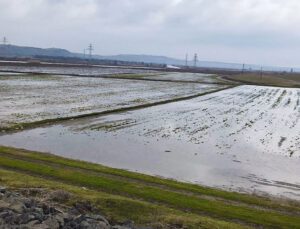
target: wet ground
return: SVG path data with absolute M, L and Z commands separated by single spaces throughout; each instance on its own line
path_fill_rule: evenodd
M 225 86 L 166 82 L 156 82 L 115 79 L 109 79 L 85 77 L 76 77 L 56 75 L 9 75 L 0 73 L 0 128 L 13 126 L 17 123 L 25 123 L 62 117 L 72 117 L 78 115 L 86 114 L 145 104 L 188 96 L 221 88 Z
M 142 75 L 141 78 L 146 79 L 161 80 L 180 81 L 193 82 L 206 83 L 210 84 L 213 83 L 220 84 L 224 84 L 229 83 L 227 84 L 231 84 L 235 83 L 233 81 L 229 81 L 222 78 L 217 75 L 210 74 L 194 73 L 179 73 L 181 74 L 175 73 L 168 73 L 164 74 L 150 74 Z
M 78 159 L 104 164 L 110 166 L 192 182 L 215 187 L 248 192 L 265 193 L 297 199 L 300 199 L 300 122 L 300 89 L 290 89 L 270 87 L 248 86 L 240 86 L 192 99 L 133 111 L 92 118 L 85 118 L 66 122 L 46 127 L 42 127 L 6 135 L 0 136 L 0 144 L 47 152 Z
M 72 66 L 66 67 L 68 66 L 60 66 L 62 67 L 56 66 L 22 66 L 8 65 L 6 66 L 0 66 L 0 71 L 11 71 L 15 72 L 32 73 L 39 73 L 58 74 L 71 75 L 94 76 L 100 75 L 119 74 L 135 74 L 140 73 L 138 74 L 152 73 L 157 71 L 140 69 L 136 68 L 137 69 L 131 69 L 119 67 L 119 68 L 115 67 L 111 67 L 83 66 L 78 67 Z

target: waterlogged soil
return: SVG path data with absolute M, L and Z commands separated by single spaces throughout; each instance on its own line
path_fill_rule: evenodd
M 160 73 L 162 74 L 151 74 L 141 75 L 141 78 L 146 79 L 161 80 L 180 81 L 195 82 L 204 83 L 229 84 L 233 84 L 236 82 L 223 79 L 217 75 L 210 74 L 196 73 L 164 73 L 166 74 Z
M 50 67 L 42 66 L 20 66 L 9 65 L 5 66 L 0 66 L 0 71 L 8 71 L 27 73 L 39 73 L 56 74 L 73 75 L 90 76 L 94 76 L 116 74 L 136 74 L 136 73 L 140 74 L 151 73 L 156 72 L 156 71 L 140 69 L 136 68 L 137 69 L 131 69 L 119 67 L 108 67 L 86 66 L 82 66 L 78 67 L 69 65 L 71 66 L 68 67 L 64 66 L 59 67 L 55 66 L 48 66 Z
M 240 86 L 189 100 L 161 105 L 144 109 L 92 118 L 87 118 L 70 121 L 46 127 L 37 128 L 7 135 L 0 136 L 0 144 L 5 145 L 52 153 L 67 157 L 99 163 L 114 167 L 177 179 L 230 190 L 262 194 L 269 194 L 296 199 L 300 200 L 300 122 L 300 89 L 290 89 L 270 87 L 246 86 Z
M 156 82 L 114 79 L 109 79 L 86 77 L 79 77 L 52 75 L 0 75 L 0 128 L 4 128 L 13 126 L 18 123 L 25 123 L 38 121 L 48 119 L 53 119 L 63 117 L 71 117 L 86 114 L 145 104 L 188 96 L 217 89 L 222 87 L 212 85 L 190 84 L 166 82 Z

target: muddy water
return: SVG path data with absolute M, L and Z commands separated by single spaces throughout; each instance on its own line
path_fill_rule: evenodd
M 195 73 L 168 73 L 166 74 L 150 74 L 143 76 L 143 78 L 148 79 L 161 80 L 180 81 L 192 82 L 211 83 L 227 83 L 231 84 L 234 82 L 225 80 L 220 77 L 216 75 L 211 74 Z
M 3 71 L 11 71 L 34 73 L 38 73 L 59 74 L 73 74 L 85 76 L 105 75 L 112 74 L 133 74 L 138 73 L 142 74 L 155 72 L 157 71 L 138 69 L 130 69 L 114 67 L 101 67 L 93 66 L 95 67 L 84 66 L 76 67 L 74 66 L 70 67 L 60 66 L 62 67 L 58 67 L 50 66 L 52 67 L 40 66 L 17 66 L 11 65 L 13 66 L 7 65 L 9 66 L 0 66 L 0 70 Z
M 299 113 L 300 105 L 299 100 L 300 94 L 298 89 L 281 89 L 269 87 L 261 87 L 243 86 L 189 100 L 139 110 L 100 117 L 69 121 L 62 124 L 28 130 L 8 135 L 0 135 L 0 144 L 53 153 L 67 157 L 105 164 L 109 166 L 182 180 L 225 189 L 269 194 L 297 199 L 300 199 L 300 182 Z

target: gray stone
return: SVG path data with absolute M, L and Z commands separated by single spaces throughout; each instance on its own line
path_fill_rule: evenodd
M 31 221 L 26 225 L 28 228 L 31 228 L 41 223 L 39 222 L 41 221 L 35 220 Z
M 25 207 L 27 208 L 31 208 L 36 206 L 36 202 L 32 199 L 26 199 L 24 202 Z
M 86 221 L 82 221 L 80 224 L 80 228 L 85 229 L 87 229 L 91 227 L 91 225 Z
M 69 209 L 65 212 L 55 207 L 50 206 L 54 203 L 47 200 L 43 203 L 33 198 L 29 199 L 24 197 L 28 192 L 25 190 L 19 194 L 15 192 L 11 192 L 7 190 L 0 198 L 0 228 L 15 228 L 22 229 L 20 228 L 39 229 L 54 229 L 58 228 L 73 229 L 129 229 L 133 229 L 133 222 L 131 221 L 124 222 L 121 226 L 116 226 L 112 227 L 104 216 L 97 214 L 93 214 L 94 210 L 90 202 L 80 202 L 74 205 L 73 209 Z
M 49 228 L 50 229 L 59 229 L 59 224 L 55 218 L 51 216 L 52 217 L 50 217 L 43 222 L 43 224 L 48 226 Z
M 3 200 L 0 200 L 0 210 L 3 209 L 7 209 L 10 205 L 10 204 Z
M 111 228 L 113 229 L 132 229 L 132 227 L 124 226 L 118 225 L 116 225 Z
M 19 224 L 26 224 L 31 221 L 35 220 L 35 216 L 29 213 L 24 213 L 26 214 L 22 214 L 17 217 L 16 220 Z
M 0 193 L 5 194 L 6 192 L 6 187 L 0 186 Z
M 90 224 L 90 228 L 93 229 L 111 229 L 111 226 L 106 224 L 105 222 L 96 222 L 98 223 Z
M 8 207 L 11 209 L 11 210 L 17 213 L 23 213 L 23 212 L 25 208 L 24 204 L 20 202 L 16 202 L 12 204 Z
M 35 208 L 34 211 L 34 213 L 39 220 L 42 220 L 44 217 L 44 213 L 43 209 L 38 207 L 39 208 Z
M 88 218 L 93 219 L 97 221 L 101 221 L 107 223 L 105 224 L 109 224 L 109 222 L 105 219 L 106 218 L 100 215 L 87 214 L 85 217 Z
M 59 214 L 58 214 L 54 216 L 56 220 L 60 226 L 61 227 L 65 226 L 64 225 L 65 218 L 67 218 L 67 216 L 61 213 Z

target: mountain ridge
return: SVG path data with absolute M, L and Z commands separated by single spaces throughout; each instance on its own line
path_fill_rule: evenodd
M 65 49 L 57 48 L 43 48 L 12 45 L 0 45 L 0 57 L 9 58 L 19 57 L 23 57 L 32 58 L 38 56 L 58 57 L 71 58 L 79 58 L 84 59 L 89 58 L 83 54 L 71 52 Z M 185 66 L 186 64 L 185 60 L 182 60 L 174 58 L 161 55 L 132 54 L 120 54 L 118 55 L 93 55 L 93 59 L 104 60 L 111 60 L 122 61 L 135 62 L 148 63 L 161 64 L 181 66 Z M 236 69 L 240 70 L 243 69 L 243 64 L 237 63 L 231 63 L 212 61 L 197 61 L 197 67 L 217 68 L 232 69 Z M 275 71 L 290 71 L 292 68 L 282 67 L 277 67 L 263 66 L 264 70 Z M 249 66 L 248 64 L 244 66 L 244 70 L 260 70 L 261 66 L 250 64 Z M 189 67 L 194 65 L 193 61 L 188 61 Z M 297 71 L 300 69 L 295 69 L 293 70 Z

